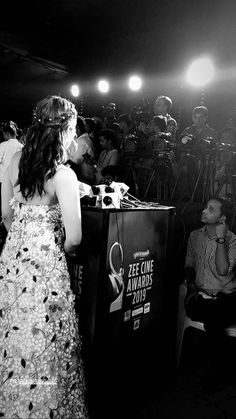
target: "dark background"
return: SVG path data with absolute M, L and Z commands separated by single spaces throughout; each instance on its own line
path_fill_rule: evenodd
M 200 90 L 189 86 L 185 80 L 185 71 L 192 60 L 203 54 L 208 54 L 213 58 L 216 69 L 216 77 L 205 91 L 205 104 L 209 109 L 209 123 L 218 129 L 222 128 L 227 119 L 236 114 L 236 2 L 232 0 L 216 0 L 212 1 L 200 0 L 125 0 L 34 0 L 36 1 L 5 2 L 4 8 L 1 12 L 0 33 L 0 121 L 11 119 L 26 125 L 30 119 L 32 108 L 36 102 L 48 94 L 60 94 L 70 98 L 70 84 L 76 82 L 80 84 L 83 94 L 85 116 L 96 114 L 101 107 L 111 101 L 116 102 L 119 113 L 125 112 L 144 98 L 149 99 L 151 104 L 158 95 L 167 93 L 173 100 L 172 113 L 182 127 L 191 122 L 191 109 L 200 103 Z M 144 78 L 142 92 L 137 93 L 129 91 L 126 86 L 127 78 L 132 73 L 139 74 Z M 112 90 L 107 97 L 98 93 L 95 84 L 100 77 L 111 79 Z M 80 100 L 76 99 L 76 103 L 80 109 Z

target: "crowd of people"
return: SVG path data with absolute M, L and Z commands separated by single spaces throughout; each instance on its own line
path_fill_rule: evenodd
M 75 172 L 79 180 L 90 185 L 100 184 L 105 181 L 101 171 L 108 166 L 116 166 L 110 170 L 116 173 L 116 179 L 125 182 L 130 188 L 130 192 L 138 198 L 144 200 L 183 200 L 191 198 L 192 191 L 196 191 L 196 200 L 201 201 L 202 199 L 198 192 L 202 187 L 203 182 L 207 183 L 209 194 L 234 195 L 234 179 L 232 175 L 232 168 L 236 163 L 235 155 L 236 151 L 236 128 L 232 121 L 225 124 L 219 132 L 208 125 L 208 109 L 204 106 L 196 106 L 192 111 L 192 123 L 181 131 L 176 121 L 171 115 L 172 98 L 161 94 L 154 102 L 152 111 L 144 106 L 130 112 L 117 115 L 116 105 L 112 102 L 106 107 L 102 118 L 78 116 L 75 136 L 67 153 L 67 163 Z M 9 158 L 5 153 L 6 148 L 10 157 L 16 143 L 16 134 L 6 124 L 2 128 L 5 141 L 0 146 L 0 174 Z M 22 132 L 19 141 L 23 143 L 25 136 Z
M 33 112 L 32 123 L 18 141 L 17 127 L 12 121 L 2 125 L 4 140 L 0 145 L 1 200 L 2 220 L 8 234 L 0 257 L 0 352 L 1 356 L 0 373 L 1 390 L 0 405 L 1 416 L 8 418 L 88 418 L 85 379 L 78 320 L 74 305 L 74 295 L 71 289 L 66 257 L 78 247 L 82 238 L 80 201 L 78 180 L 93 185 L 114 180 L 125 180 L 132 176 L 138 193 L 145 195 L 146 181 L 153 168 L 163 178 L 168 172 L 168 182 L 173 184 L 189 155 L 194 162 L 196 171 L 203 158 L 214 156 L 215 171 L 213 176 L 226 176 L 222 169 L 231 161 L 232 148 L 235 144 L 235 127 L 227 126 L 219 133 L 207 125 L 208 111 L 204 106 L 195 107 L 192 114 L 193 124 L 179 134 L 176 121 L 170 116 L 172 101 L 167 96 L 159 96 L 155 102 L 153 115 L 147 120 L 136 116 L 136 121 L 128 114 L 122 114 L 116 117 L 114 103 L 103 121 L 79 116 L 73 103 L 58 96 L 48 96 L 37 104 Z M 234 211 L 233 203 L 226 198 L 215 196 L 208 201 L 200 219 L 206 226 L 190 234 L 185 265 L 188 290 L 186 308 L 188 315 L 195 320 L 203 321 L 210 338 L 209 351 L 214 351 L 218 341 L 223 346 L 224 327 L 235 320 L 234 310 L 236 290 L 234 270 L 236 259 L 236 236 L 228 229 L 229 219 Z M 217 350 L 214 359 L 222 356 Z

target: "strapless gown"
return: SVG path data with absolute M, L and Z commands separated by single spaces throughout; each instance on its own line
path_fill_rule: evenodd
M 13 200 L 14 217 L 0 259 L 0 417 L 12 419 L 57 418 L 69 419 L 88 418 L 85 397 L 86 390 L 83 363 L 81 355 L 81 338 L 78 331 L 78 320 L 74 307 L 74 295 L 71 289 L 69 276 L 62 242 L 63 228 L 62 217 L 59 205 L 25 205 Z

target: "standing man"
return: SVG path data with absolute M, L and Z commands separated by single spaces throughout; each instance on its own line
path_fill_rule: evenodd
M 180 137 L 183 137 L 188 135 L 192 135 L 195 140 L 200 140 L 205 139 L 208 137 L 212 137 L 216 142 L 218 139 L 218 133 L 215 129 L 210 127 L 207 123 L 208 117 L 208 109 L 204 106 L 198 106 L 193 109 L 192 115 L 192 119 L 193 123 L 192 125 L 185 128 Z
M 174 143 L 176 139 L 177 125 L 177 123 L 175 119 L 171 117 L 170 113 L 172 106 L 172 102 L 171 98 L 167 96 L 161 95 L 162 96 L 158 96 L 154 104 L 154 115 L 158 116 L 161 115 L 166 117 L 167 121 L 167 128 L 166 132 L 169 132 L 171 135 L 171 141 Z
M 236 264 L 236 236 L 229 230 L 227 225 L 233 213 L 234 209 L 230 201 L 225 198 L 220 198 L 216 197 L 211 199 L 207 202 L 206 208 L 202 211 L 201 221 L 205 224 L 202 228 L 192 231 L 188 240 L 187 251 L 185 266 L 188 292 L 185 302 L 186 314 L 194 321 L 199 321 L 204 323 L 204 327 L 206 331 L 207 345 L 208 364 L 210 368 L 206 377 L 203 383 L 206 390 L 210 392 L 217 388 L 221 381 L 229 371 L 230 366 L 225 364 L 228 357 L 226 342 L 225 328 L 236 323 L 236 279 L 234 271 Z

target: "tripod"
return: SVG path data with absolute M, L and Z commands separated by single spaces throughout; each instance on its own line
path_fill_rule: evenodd
M 218 197 L 224 185 L 225 185 L 225 197 L 226 195 L 226 198 L 229 193 L 234 206 L 234 210 L 230 228 L 232 229 L 233 225 L 234 225 L 236 204 L 236 186 L 235 182 L 236 182 L 235 174 L 231 172 L 234 171 L 234 167 L 229 163 L 228 162 L 225 166 L 225 173 L 222 177 L 220 181 L 218 182 L 218 186 L 214 196 Z M 231 189 L 230 190 L 230 191 L 227 190 Z
M 205 202 L 209 197 L 214 195 L 214 187 L 215 165 L 215 156 L 213 152 L 210 152 L 206 151 L 205 155 L 202 154 L 200 161 L 200 167 L 198 176 L 192 193 L 191 200 L 193 202 L 196 194 L 198 193 L 199 202 Z M 201 187 L 201 195 L 197 189 L 196 188 Z
M 125 162 L 126 164 L 125 177 L 124 181 L 129 187 L 130 185 L 130 189 L 134 195 L 138 198 L 139 198 L 139 189 L 138 185 L 137 176 L 136 172 L 133 166 L 134 161 L 132 160 L 134 159 L 129 159 Z
M 158 156 L 157 156 L 154 161 L 154 166 L 146 189 L 144 195 L 144 199 L 146 199 L 151 186 L 154 184 L 156 189 L 156 199 L 165 200 L 163 201 L 168 200 L 169 196 L 169 184 L 171 172 L 170 163 L 168 156 L 166 156 L 164 152 L 162 157 Z
M 174 200 L 176 192 L 178 191 L 178 186 L 181 191 L 182 195 L 183 198 L 187 192 L 187 197 L 191 197 L 192 191 L 193 191 L 197 176 L 196 160 L 196 156 L 189 153 L 185 153 L 187 154 L 184 154 L 179 163 L 179 168 L 177 172 L 177 177 L 173 187 L 171 195 L 170 200 Z M 185 181 L 185 185 L 181 184 L 181 183 L 184 179 Z
M 224 185 L 225 185 L 225 193 L 226 197 L 229 193 L 232 196 L 232 200 L 235 207 L 236 205 L 236 188 L 235 181 L 236 183 L 235 175 L 231 172 L 235 170 L 234 169 L 228 162 L 225 166 L 225 173 L 222 177 L 218 183 L 218 185 L 215 194 L 216 197 L 219 197 L 219 195 Z

